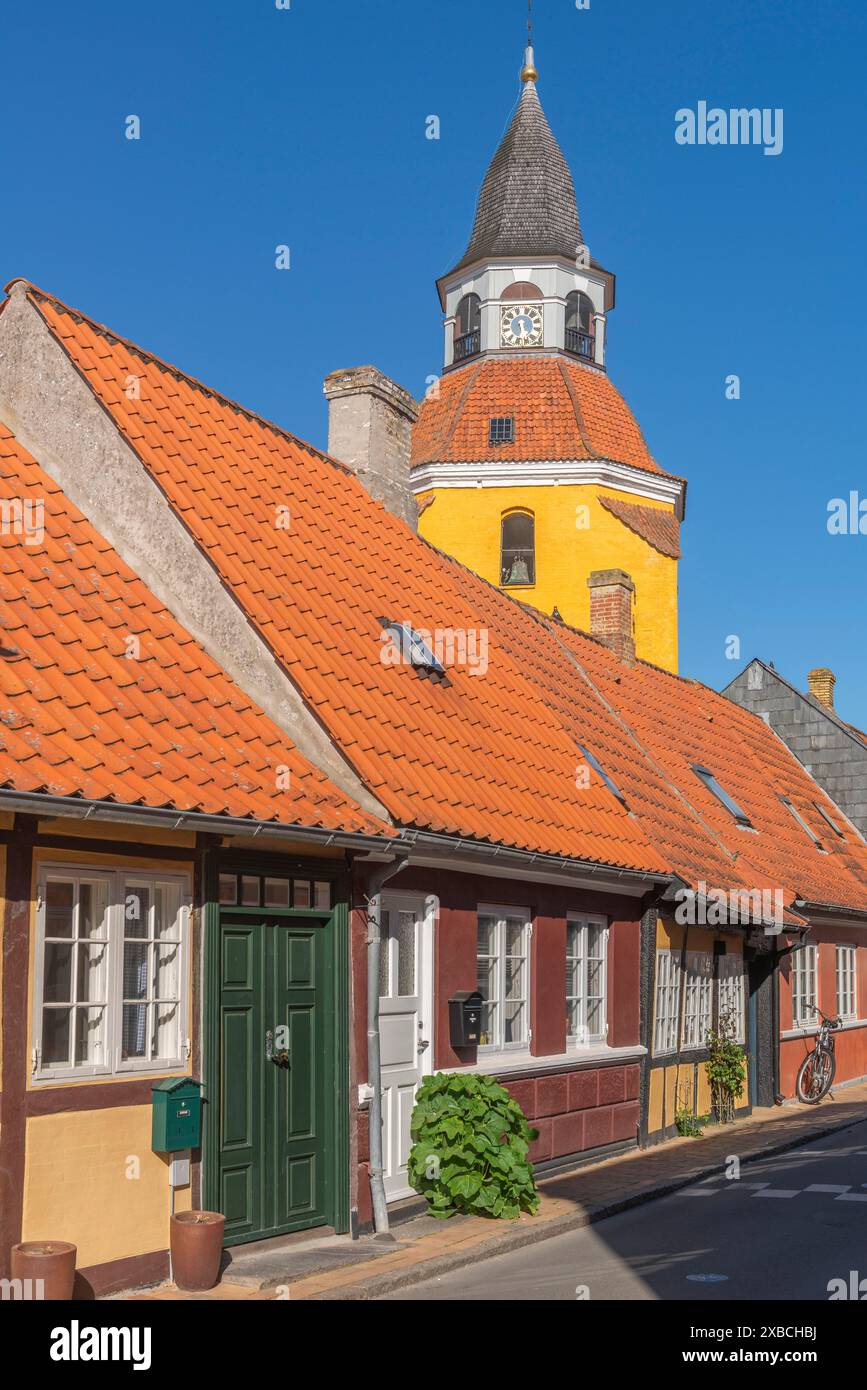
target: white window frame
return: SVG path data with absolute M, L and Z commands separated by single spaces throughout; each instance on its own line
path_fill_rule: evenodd
M 809 943 L 793 952 L 790 980 L 792 1007 L 792 1020 L 794 1029 L 807 1028 L 817 1023 L 818 1017 L 813 1006 L 819 1003 L 816 996 L 818 967 L 818 952 L 816 943 Z
M 724 1015 L 734 1010 L 737 1021 L 737 1028 L 731 1040 L 743 1045 L 746 1040 L 745 1004 L 746 1000 L 744 962 L 741 954 L 728 953 L 718 958 L 718 984 L 717 1011 L 718 1027 Z
M 713 983 L 713 967 L 714 957 L 710 951 L 687 951 L 685 961 L 683 1029 L 682 1050 L 698 1050 L 706 1048 L 708 1034 L 712 1025 Z
M 668 948 L 658 948 L 656 952 L 654 1003 L 654 1056 L 677 1052 L 679 1035 L 681 978 L 681 951 Z
M 606 1042 L 608 1031 L 607 1002 L 609 933 L 607 919 L 596 915 L 568 913 L 566 926 L 567 930 L 566 948 L 567 976 L 566 1008 L 567 1012 L 567 1047 L 576 1048 Z M 598 932 L 602 963 L 600 993 L 601 1005 L 601 1029 L 589 1034 L 586 1023 L 589 995 L 589 946 L 591 930 Z M 573 996 L 568 992 L 571 973 L 568 968 L 569 961 L 581 961 L 581 993 Z M 569 928 L 577 928 L 581 947 L 577 955 L 569 953 Z M 570 1006 L 573 1002 L 577 1004 L 580 1020 L 577 1032 L 569 1033 Z
M 189 1054 L 188 1013 L 190 929 L 190 877 L 184 873 L 143 870 L 130 866 L 110 870 L 102 866 L 46 862 L 40 864 L 37 881 L 34 987 L 32 997 L 32 1075 L 35 1083 L 82 1079 L 94 1077 L 158 1074 L 186 1069 Z M 44 1065 L 42 1043 L 47 884 L 49 880 L 74 882 L 77 897 L 81 881 L 99 882 L 105 886 L 108 960 L 106 966 L 107 986 L 104 1057 L 102 1061 L 68 1065 L 56 1064 Z M 159 884 L 172 885 L 178 889 L 180 946 L 178 968 L 178 1055 L 149 1059 L 121 1059 L 123 1016 L 123 976 L 125 892 L 128 885 L 153 887 Z M 75 972 L 75 951 L 70 969 Z
M 496 919 L 496 953 L 494 957 L 497 963 L 496 1026 L 494 1041 L 479 1045 L 477 1050 L 480 1057 L 516 1051 L 526 1051 L 532 1038 L 530 1015 L 532 989 L 531 970 L 532 916 L 528 909 L 518 906 L 479 905 L 477 912 L 477 927 L 480 918 L 489 917 Z M 505 997 L 505 931 L 507 920 L 520 919 L 523 925 L 522 951 L 525 973 L 525 987 L 523 997 L 525 1022 L 523 1035 L 520 1039 L 507 1042 L 503 1040 L 503 1026 Z M 476 960 L 478 964 L 479 954 L 477 933 L 476 946 Z
M 835 969 L 837 1012 L 839 1017 L 847 1022 L 858 1018 L 857 980 L 857 946 L 852 943 L 838 943 L 835 948 Z

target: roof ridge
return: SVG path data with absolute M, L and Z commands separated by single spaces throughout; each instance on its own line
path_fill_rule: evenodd
M 145 348 L 80 310 L 67 304 L 57 296 L 45 291 L 23 277 L 14 277 L 3 289 L 8 296 L 13 286 L 20 284 L 26 285 L 28 298 L 53 304 L 58 310 L 86 323 L 100 335 L 127 348 L 138 356 L 234 410 L 331 464 L 344 473 L 353 474 L 353 470 L 339 460 L 271 420 L 197 378 L 190 373 Z M 51 325 L 47 324 L 49 331 L 54 335 Z
M 752 665 L 758 663 L 766 671 L 772 675 L 801 699 L 809 708 L 814 709 L 823 714 L 833 723 L 862 747 L 867 746 L 867 736 L 855 726 L 844 719 L 835 708 L 824 705 L 808 692 L 803 691 L 774 666 L 757 657 L 753 657 L 746 664 L 727 684 L 723 691 L 717 692 L 724 698 L 730 698 L 724 694 Z
M 589 457 L 595 460 L 600 457 L 593 446 L 588 437 L 577 391 L 563 358 L 558 355 L 557 359 L 561 374 L 573 407 L 580 436 Z

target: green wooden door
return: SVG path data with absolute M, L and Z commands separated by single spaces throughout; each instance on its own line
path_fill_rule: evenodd
M 273 914 L 221 907 L 219 933 L 219 1103 L 217 1146 L 219 1209 L 226 1215 L 226 1242 L 230 1244 L 334 1222 L 334 1099 L 337 1082 L 335 1069 L 332 917 Z

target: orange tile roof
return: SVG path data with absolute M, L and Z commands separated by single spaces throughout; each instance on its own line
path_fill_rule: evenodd
M 6 525 L 0 535 L 0 619 L 3 629 L 0 657 L 0 787 L 32 792 L 380 835 L 394 833 L 342 793 L 295 749 L 289 739 L 239 688 L 175 620 L 12 435 L 0 423 L 0 497 L 32 519 L 35 543 L 40 507 L 45 535 L 36 544 Z M 281 765 L 289 770 L 289 787 L 278 791 L 275 774 Z
M 676 559 L 680 557 L 680 524 L 673 511 L 625 502 L 599 494 L 599 502 L 610 512 L 662 554 Z
M 605 372 L 559 356 L 487 357 L 445 374 L 438 385 L 438 394 L 423 401 L 413 433 L 413 467 L 427 462 L 476 462 L 490 459 L 520 461 L 607 459 L 654 473 L 661 472 L 651 455 L 635 417 Z M 515 417 L 515 443 L 491 446 L 488 437 L 491 417 Z
M 474 594 L 464 595 L 462 567 L 412 535 L 402 523 L 373 500 L 349 470 L 34 289 L 31 299 L 270 647 L 354 769 L 400 825 L 663 874 L 666 866 L 639 826 L 597 778 L 589 791 L 575 786 L 575 742 L 540 696 L 522 659 L 491 633 L 487 660 L 494 679 L 474 676 L 466 665 L 450 668 L 448 685 L 426 682 L 410 669 L 383 664 L 380 618 L 406 620 L 427 632 L 474 631 L 481 625 Z M 291 529 L 275 527 L 276 509 L 290 506 Z M 530 630 L 536 620 L 509 604 L 508 613 Z M 124 388 L 130 374 L 139 377 L 139 399 L 131 399 Z
M 755 887 L 769 882 L 787 888 L 790 898 L 867 910 L 867 844 L 842 818 L 833 802 L 765 722 L 699 682 L 678 677 L 643 662 L 625 669 L 608 649 L 563 625 L 557 625 L 560 636 L 603 699 L 612 702 L 649 758 L 664 771 L 697 816 L 735 859 L 738 874 Z M 695 764 L 706 767 L 749 817 L 753 830 L 741 829 L 729 812 L 692 769 Z M 827 852 L 819 851 L 780 798 L 787 797 L 817 834 Z M 842 839 L 834 836 L 814 807 L 821 805 L 844 832 Z M 709 872 L 701 874 L 711 884 Z
M 658 874 L 671 873 L 719 887 L 784 887 L 787 904 L 797 896 L 867 909 L 867 846 L 852 832 L 819 855 L 775 794 L 780 790 L 807 812 L 810 799 L 834 808 L 798 762 L 761 721 L 703 687 L 643 664 L 626 668 L 596 640 L 519 605 L 417 537 L 369 496 L 355 476 L 336 462 L 31 287 L 31 300 L 330 734 L 364 781 L 402 826 Z M 423 679 L 412 669 L 382 663 L 382 619 L 408 620 L 417 630 L 488 633 L 487 675 L 474 674 L 470 665 L 449 665 L 447 683 Z M 691 770 L 690 759 L 701 757 L 751 816 L 757 832 L 741 831 Z M 619 786 L 630 812 L 593 772 L 585 786 L 580 743 L 591 750 Z M 140 399 L 129 399 L 124 388 L 130 373 L 140 378 Z M 290 506 L 291 529 L 275 527 L 275 509 Z

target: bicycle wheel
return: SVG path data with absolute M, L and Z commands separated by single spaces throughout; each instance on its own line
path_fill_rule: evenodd
M 798 1097 L 804 1104 L 817 1104 L 827 1093 L 831 1086 L 835 1072 L 835 1059 L 829 1052 L 813 1050 L 803 1061 L 799 1069 L 796 1088 Z

